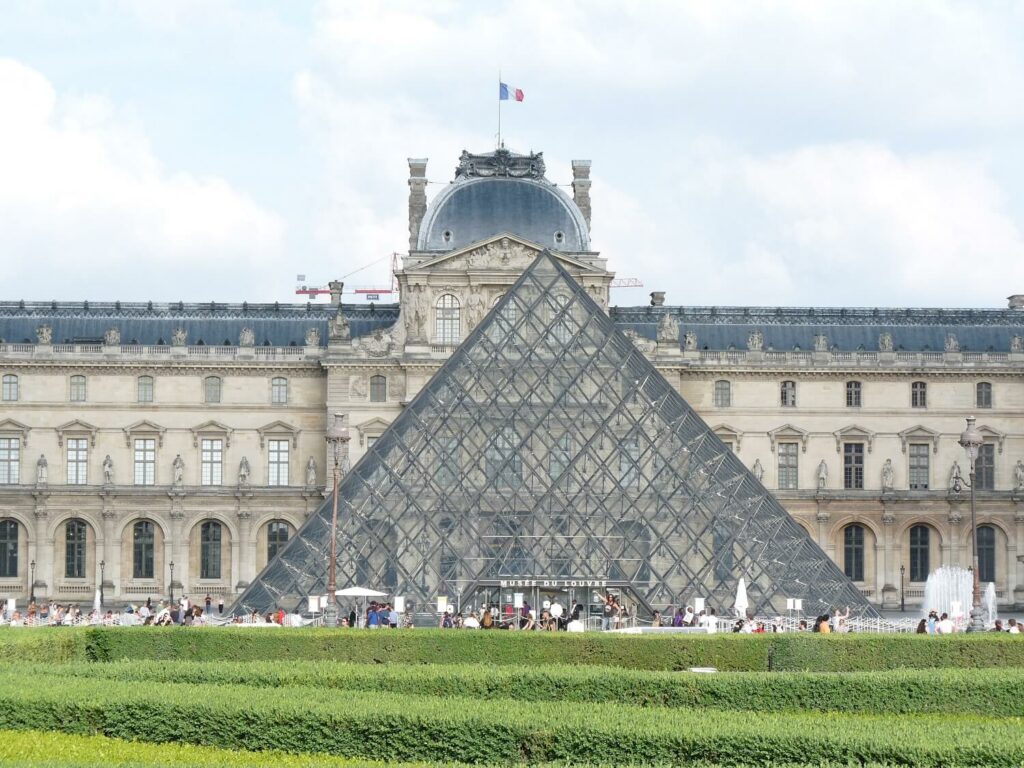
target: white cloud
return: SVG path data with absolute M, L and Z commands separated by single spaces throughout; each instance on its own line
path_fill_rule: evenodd
M 196 295 L 196 276 L 214 286 L 231 282 L 256 294 L 269 294 L 257 276 L 283 252 L 284 224 L 275 213 L 263 209 L 224 180 L 165 169 L 155 155 L 139 125 L 98 97 L 60 97 L 44 75 L 12 59 L 0 59 L 0 169 L 0 249 L 10 256 L 0 262 L 0 279 L 37 275 L 36 298 L 170 298 Z M 84 272 L 101 276 L 83 297 Z

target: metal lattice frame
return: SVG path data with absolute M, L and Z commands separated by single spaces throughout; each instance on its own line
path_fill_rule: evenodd
M 647 608 L 676 604 L 700 595 L 721 612 L 732 606 L 739 577 L 745 577 L 751 609 L 783 612 L 786 598 L 802 598 L 806 614 L 849 605 L 854 615 L 875 615 L 860 592 L 553 257 L 545 251 L 532 264 L 343 481 L 340 490 L 338 584 L 380 588 L 424 607 L 443 595 L 504 579 L 558 579 L 583 574 L 625 586 Z M 306 596 L 325 592 L 330 527 L 329 498 L 235 603 L 235 613 L 299 606 Z

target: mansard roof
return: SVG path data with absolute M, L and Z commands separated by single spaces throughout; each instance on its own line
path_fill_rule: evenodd
M 1009 351 L 1013 336 L 1024 336 L 1024 311 L 1008 309 L 886 308 L 743 307 L 613 307 L 609 312 L 619 328 L 634 330 L 639 336 L 656 339 L 658 323 L 666 312 L 678 322 L 681 346 L 687 332 L 695 334 L 697 348 L 714 350 L 747 349 L 749 336 L 756 331 L 763 335 L 763 350 L 815 350 L 816 336 L 826 336 L 827 349 L 878 351 L 880 336 L 890 334 L 894 351 L 945 351 L 948 336 L 954 336 L 960 351 Z
M 121 343 L 151 345 L 170 344 L 174 330 L 180 328 L 186 331 L 188 344 L 237 346 L 242 328 L 252 328 L 257 346 L 305 346 L 306 331 L 312 328 L 318 329 L 320 346 L 325 346 L 328 339 L 328 324 L 336 309 L 328 304 L 299 303 L 145 302 L 22 302 L 0 301 L 0 339 L 11 343 L 36 342 L 36 329 L 41 325 L 50 325 L 54 343 L 101 343 L 107 330 L 115 327 L 120 333 Z M 398 304 L 343 304 L 342 308 L 349 321 L 353 336 L 365 335 L 394 324 L 398 316 Z

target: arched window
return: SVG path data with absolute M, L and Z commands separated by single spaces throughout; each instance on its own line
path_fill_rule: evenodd
M 84 521 L 77 519 L 67 521 L 65 528 L 65 578 L 72 579 L 81 579 L 86 577 L 86 555 L 87 527 Z
M 456 296 L 448 293 L 439 298 L 436 304 L 436 339 L 438 344 L 457 344 L 460 340 L 460 303 Z
M 207 403 L 221 403 L 222 383 L 221 378 L 216 376 L 209 376 L 204 379 L 204 401 Z
M 14 520 L 0 520 L 0 578 L 17 578 L 18 571 L 19 538 L 18 523 Z
M 912 382 L 911 391 L 911 405 L 915 408 L 923 408 L 927 407 L 927 383 L 922 381 Z
M 780 403 L 782 407 L 796 407 L 796 382 L 791 380 L 781 381 L 780 390 Z
M 715 407 L 731 407 L 731 385 L 729 381 L 725 380 L 719 380 L 714 382 L 714 403 Z
M 137 378 L 137 401 L 140 403 L 150 403 L 154 401 L 154 380 L 152 376 L 144 375 Z
M 287 404 L 288 400 L 288 380 L 284 377 L 273 377 L 271 383 L 271 400 L 272 404 Z
M 990 525 L 983 525 L 978 527 L 977 532 L 978 539 L 977 543 L 978 555 L 979 581 L 984 583 L 996 581 L 996 532 L 994 527 Z
M 138 521 L 133 528 L 133 562 L 132 573 L 134 579 L 154 579 L 155 529 L 154 524 L 150 521 Z
M 82 375 L 74 375 L 70 377 L 69 398 L 70 402 L 86 402 L 86 377 Z
M 914 582 L 926 582 L 930 571 L 930 531 L 928 527 L 923 525 L 915 525 L 910 529 L 909 540 L 910 580 Z
M 976 384 L 976 407 L 981 408 L 992 408 L 993 399 L 992 396 L 992 384 L 988 382 L 980 382 Z
M 13 374 L 5 374 L 2 379 L 2 401 L 17 401 L 19 398 L 19 387 L 18 376 Z
M 844 571 L 846 576 L 854 581 L 864 581 L 865 549 L 865 532 L 863 526 L 856 524 L 844 528 Z
M 268 523 L 267 536 L 267 559 L 268 563 L 277 555 L 289 540 L 290 532 L 289 524 L 285 521 L 281 520 L 275 520 Z
M 221 579 L 221 553 L 222 527 L 220 523 L 215 521 L 206 521 L 201 526 L 201 536 L 200 579 Z
M 387 380 L 385 376 L 381 375 L 374 375 L 370 377 L 370 402 L 385 402 L 387 398 Z

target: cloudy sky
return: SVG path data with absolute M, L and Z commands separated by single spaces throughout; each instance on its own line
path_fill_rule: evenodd
M 573 158 L 593 159 L 593 241 L 619 275 L 643 279 L 645 290 L 616 290 L 612 303 L 640 304 L 651 289 L 666 290 L 671 304 L 1003 306 L 1008 293 L 1024 293 L 1024 8 L 1009 2 L 628 2 L 524 0 L 509 3 L 142 0 L 5 0 L 0 29 L 0 279 L 2 299 L 291 301 L 297 272 L 318 284 L 372 264 L 346 280 L 348 285 L 386 282 L 389 253 L 406 248 L 407 157 L 428 157 L 431 182 L 448 183 L 460 150 L 487 151 L 495 142 L 497 73 L 526 92 L 526 101 L 503 109 L 504 140 L 514 150 L 544 150 L 550 179 L 566 184 Z

